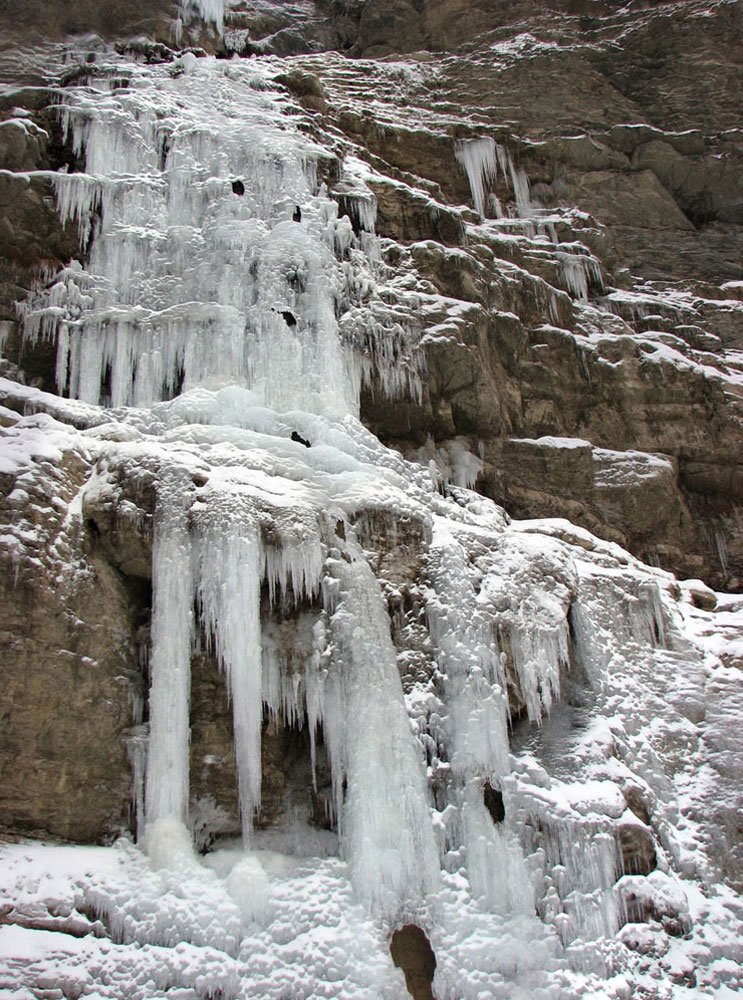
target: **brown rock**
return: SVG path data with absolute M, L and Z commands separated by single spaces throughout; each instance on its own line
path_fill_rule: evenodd
M 436 966 L 436 959 L 427 937 L 419 927 L 408 924 L 394 932 L 390 944 L 390 950 L 394 964 L 403 970 L 408 991 L 415 1000 L 435 1000 L 431 986 Z
M 45 515 L 36 526 L 36 541 L 29 541 L 15 562 L 7 551 L 2 564 L 4 717 L 0 742 L 0 807 L 4 826 L 82 842 L 100 842 L 132 826 L 132 774 L 122 738 L 136 721 L 133 706 L 143 701 L 142 680 L 134 638 L 140 613 L 134 597 L 115 570 L 95 552 L 88 539 L 63 522 L 67 504 L 79 490 L 89 471 L 78 455 L 68 453 L 60 467 L 40 477 L 23 476 L 23 488 L 33 496 L 33 505 Z M 19 523 L 14 493 L 6 495 L 0 513 L 4 523 Z
M 647 875 L 656 868 L 656 853 L 655 846 L 651 831 L 646 827 L 638 823 L 626 823 L 620 825 L 616 832 L 621 856 L 623 874 L 638 875 Z

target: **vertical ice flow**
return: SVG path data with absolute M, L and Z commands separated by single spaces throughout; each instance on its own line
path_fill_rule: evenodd
M 204 625 L 213 642 L 218 660 L 225 671 L 232 708 L 242 836 L 244 845 L 249 845 L 254 811 L 260 804 L 261 777 L 262 671 L 261 648 L 260 600 L 262 573 L 262 558 L 256 525 L 244 518 L 219 511 L 222 516 L 211 516 L 205 527 L 201 528 L 198 539 L 198 594 Z
M 491 616 L 478 600 L 473 583 L 471 564 L 465 549 L 443 518 L 435 518 L 429 565 L 431 588 L 427 597 L 428 620 L 443 681 L 447 714 L 442 723 L 450 757 L 451 777 L 449 800 L 456 808 L 448 814 L 447 839 L 451 845 L 463 845 L 466 857 L 452 857 L 451 865 L 465 864 L 473 894 L 498 913 L 533 912 L 533 893 L 519 845 L 509 827 L 496 827 L 485 807 L 483 794 L 486 781 L 500 788 L 500 779 L 510 771 L 507 709 L 504 678 Z
M 493 139 L 488 136 L 483 138 L 463 140 L 458 143 L 455 152 L 457 160 L 466 173 L 468 178 L 475 208 L 481 217 L 485 215 L 486 186 L 495 178 L 497 169 L 496 150 L 496 145 Z
M 188 525 L 189 480 L 177 470 L 165 468 L 162 472 L 157 488 L 153 553 L 153 596 L 151 653 L 150 728 L 145 795 L 146 841 L 157 839 L 157 824 L 184 824 L 187 816 L 189 785 L 189 726 L 190 662 L 193 628 L 193 596 L 191 546 Z
M 417 753 L 404 703 L 389 622 L 378 582 L 360 552 L 350 563 L 341 558 L 329 561 L 333 595 L 330 623 L 333 652 L 331 675 L 326 683 L 323 722 L 332 767 L 343 850 L 349 861 L 355 887 L 373 908 L 390 919 L 413 914 L 437 884 L 438 862 L 422 764 Z
M 54 185 L 62 219 L 77 217 L 83 243 L 90 241 L 85 269 L 68 269 L 63 283 L 41 296 L 28 308 L 24 334 L 29 340 L 59 334 L 58 389 L 91 403 L 145 406 L 197 386 L 244 385 L 259 393 L 266 405 L 339 415 L 358 410 L 358 361 L 337 320 L 354 300 L 354 273 L 344 260 L 346 222 L 338 219 L 338 207 L 315 182 L 317 160 L 328 154 L 297 131 L 283 128 L 281 101 L 258 71 L 196 59 L 190 71 L 179 76 L 161 68 L 138 73 L 132 88 L 92 94 L 84 88 L 67 90 L 60 113 L 75 150 L 85 158 L 85 173 L 59 174 Z M 291 220 L 297 205 L 303 206 L 299 225 Z

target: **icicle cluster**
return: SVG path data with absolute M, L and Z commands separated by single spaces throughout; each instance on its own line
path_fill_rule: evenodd
M 316 178 L 318 165 L 330 162 L 333 156 L 281 122 L 281 102 L 266 72 L 185 57 L 174 68 L 130 69 L 129 87 L 105 92 L 76 88 L 66 90 L 60 113 L 76 154 L 84 156 L 87 173 L 54 175 L 60 216 L 78 221 L 82 245 L 91 244 L 85 270 L 74 265 L 55 277 L 49 288 L 26 308 L 25 336 L 31 341 L 56 336 L 58 344 L 57 382 L 59 391 L 89 402 L 115 406 L 145 406 L 197 386 L 217 386 L 232 382 L 250 387 L 270 407 L 337 414 L 357 411 L 361 370 L 354 346 L 381 375 L 385 391 L 419 390 L 419 379 L 402 357 L 412 346 L 399 320 L 383 321 L 384 334 L 395 324 L 400 348 L 389 349 L 395 338 L 364 329 L 364 315 L 352 309 L 365 282 L 358 270 L 370 266 L 365 255 L 350 251 L 353 228 Z M 354 217 L 363 230 L 373 231 L 374 199 L 355 179 Z M 346 314 L 342 333 L 337 318 Z

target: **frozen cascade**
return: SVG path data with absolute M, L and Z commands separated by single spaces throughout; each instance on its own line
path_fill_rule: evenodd
M 456 868 L 464 859 L 474 895 L 485 900 L 487 907 L 501 913 L 533 913 L 533 892 L 519 846 L 510 830 L 495 827 L 483 803 L 483 787 L 486 781 L 500 787 L 502 776 L 510 772 L 507 707 L 504 676 L 491 619 L 476 596 L 465 545 L 460 544 L 443 518 L 436 518 L 431 549 L 431 591 L 426 602 L 431 630 L 437 649 L 437 660 L 445 680 L 445 702 L 449 710 L 440 735 L 450 748 L 451 800 L 458 808 L 450 811 L 447 841 L 454 850 L 448 862 Z M 463 845 L 465 858 L 458 857 L 455 845 Z
M 436 890 L 439 866 L 422 766 L 417 754 L 403 701 L 395 653 L 389 634 L 389 623 L 377 580 L 360 552 L 329 560 L 330 579 L 326 586 L 326 599 L 333 610 L 329 621 L 332 640 L 331 667 L 325 682 L 323 720 L 330 757 L 341 833 L 355 883 L 374 908 L 393 922 L 414 919 L 426 896 Z M 344 781 L 346 785 L 346 802 L 342 803 Z
M 96 943 L 82 910 L 95 911 L 113 931 L 123 979 L 107 979 L 100 996 L 188 995 L 280 1000 L 284 997 L 400 1000 L 403 978 L 389 963 L 389 933 L 408 920 L 426 929 L 438 959 L 434 993 L 441 998 L 531 1000 L 630 995 L 630 973 L 607 993 L 593 975 L 634 968 L 615 935 L 623 920 L 619 824 L 640 828 L 658 856 L 656 876 L 686 905 L 679 872 L 711 864 L 712 847 L 697 844 L 693 822 L 679 822 L 675 803 L 700 793 L 685 762 L 704 765 L 702 738 L 690 719 L 666 727 L 668 693 L 684 682 L 691 716 L 709 665 L 680 635 L 682 610 L 665 576 L 563 521 L 512 522 L 491 502 L 468 492 L 482 466 L 462 438 L 432 456 L 456 485 L 440 491 L 425 468 L 384 447 L 356 418 L 360 380 L 375 365 L 383 387 L 415 396 L 414 339 L 393 296 L 375 298 L 373 199 L 363 192 L 363 170 L 348 170 L 358 213 L 349 221 L 319 182 L 331 155 L 296 129 L 272 83 L 272 60 L 222 64 L 190 54 L 169 67 L 125 63 L 129 87 L 114 90 L 103 76 L 63 93 L 62 113 L 87 173 L 54 175 L 60 213 L 78 221 L 90 257 L 55 273 L 26 309 L 26 337 L 57 339 L 59 388 L 92 405 L 54 402 L 93 424 L 69 439 L 111 475 L 112 496 L 143 469 L 155 480 L 151 681 L 142 838 L 150 858 L 126 841 L 78 864 L 61 890 L 12 886 L 13 898 L 81 907 L 82 949 Z M 233 722 L 243 845 L 223 841 L 199 860 L 188 832 L 190 659 L 199 626 L 226 676 Z M 329 762 L 338 832 L 296 826 L 250 833 L 261 792 L 263 711 L 282 727 L 307 730 L 316 787 L 321 735 Z M 497 168 L 513 184 L 518 212 L 529 218 L 528 184 L 503 146 L 479 139 L 458 149 L 480 214 Z M 582 298 L 588 287 L 574 266 L 577 250 L 563 261 L 572 294 Z M 581 708 L 559 705 L 565 677 L 581 688 Z M 144 725 L 128 737 L 139 770 L 147 737 Z M 396 652 L 404 628 L 418 640 L 415 649 Z M 639 798 L 648 804 L 647 823 L 627 807 Z M 487 793 L 500 795 L 504 816 L 486 806 Z M 32 426 L 25 432 L 59 434 L 60 424 Z M 550 743 L 563 707 L 571 723 Z M 655 891 L 651 877 L 637 875 L 638 893 Z M 217 25 L 220 5 L 197 4 Z M 374 552 L 376 527 L 390 544 Z M 44 395 L 24 386 L 32 405 Z M 529 742 L 515 749 L 519 727 Z
M 78 217 L 83 239 L 94 233 L 85 272 L 70 268 L 26 310 L 26 337 L 58 335 L 58 389 L 87 402 L 144 406 L 195 386 L 237 382 L 250 386 L 270 406 L 340 414 L 357 410 L 360 370 L 353 351 L 340 335 L 336 314 L 354 303 L 354 268 L 342 258 L 353 235 L 347 219 L 338 219 L 338 207 L 315 182 L 317 166 L 332 156 L 297 132 L 282 128 L 280 100 L 270 89 L 270 76 L 196 59 L 178 75 L 161 68 L 132 67 L 127 90 L 68 90 L 60 112 L 77 152 L 84 155 L 87 173 L 53 175 L 62 218 Z M 234 179 L 250 178 L 241 197 L 232 192 Z M 300 225 L 291 220 L 296 205 L 303 205 Z

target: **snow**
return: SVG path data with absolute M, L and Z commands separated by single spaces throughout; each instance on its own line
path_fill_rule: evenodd
M 543 436 L 537 439 L 519 438 L 510 439 L 516 443 L 532 444 L 539 447 L 570 450 L 574 449 L 591 448 L 591 443 L 585 439 L 550 436 Z

